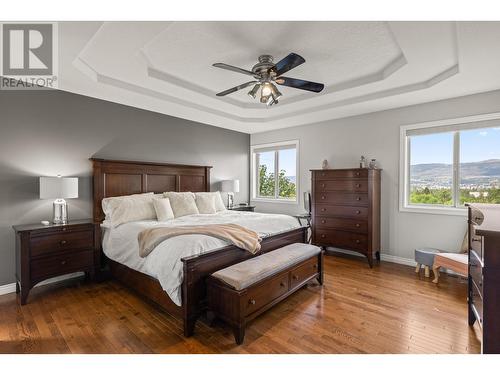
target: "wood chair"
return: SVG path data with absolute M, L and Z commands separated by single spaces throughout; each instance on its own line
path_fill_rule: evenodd
M 434 278 L 433 283 L 439 283 L 439 269 L 442 267 L 453 271 L 464 277 L 468 277 L 468 235 L 466 232 L 462 245 L 460 253 L 440 253 L 435 255 L 434 259 L 433 268 Z

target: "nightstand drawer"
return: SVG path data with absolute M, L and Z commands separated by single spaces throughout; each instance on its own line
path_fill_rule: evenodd
M 67 250 L 75 250 L 88 249 L 92 248 L 94 239 L 92 230 L 81 230 L 79 231 L 74 231 L 54 233 L 45 235 L 33 236 L 30 240 L 31 256 L 35 257 L 39 256 Z
M 31 261 L 30 270 L 32 280 L 42 279 L 81 270 L 88 267 L 92 267 L 94 254 L 92 250 L 78 252 L 53 255 L 53 256 L 36 259 Z

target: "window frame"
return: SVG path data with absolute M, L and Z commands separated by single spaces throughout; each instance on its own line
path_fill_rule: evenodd
M 299 165 L 299 140 L 288 140 L 290 141 L 275 142 L 271 143 L 251 145 L 250 147 L 251 163 L 251 187 L 252 201 L 263 202 L 286 204 L 298 205 L 300 200 Z M 279 149 L 288 146 L 295 146 L 293 147 L 288 147 L 291 149 L 295 148 L 296 154 L 296 195 L 295 199 L 279 198 L 279 184 L 278 182 L 279 170 Z M 274 197 L 260 197 L 258 194 L 259 189 L 258 182 L 259 184 L 258 171 L 258 152 L 264 149 L 272 149 L 270 151 L 274 151 L 275 155 L 274 165 L 275 185 L 275 192 Z
M 474 123 L 488 121 L 500 120 L 500 112 L 494 113 L 470 116 L 458 118 L 434 121 L 400 126 L 400 149 L 399 188 L 399 211 L 404 212 L 465 216 L 467 213 L 466 206 L 459 206 L 460 192 L 460 131 L 475 129 Z M 436 133 L 431 128 L 444 127 L 446 126 L 461 128 L 454 131 L 453 142 L 453 165 L 452 188 L 453 206 L 422 204 L 409 203 L 410 187 L 410 154 L 411 150 L 410 141 L 410 136 L 407 131 L 429 129 L 429 134 Z M 470 127 L 466 127 L 469 123 Z

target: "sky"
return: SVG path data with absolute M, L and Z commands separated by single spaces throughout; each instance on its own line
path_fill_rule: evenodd
M 287 149 L 285 150 L 279 150 L 279 168 L 285 170 L 285 176 L 296 176 L 296 154 L 295 149 Z M 274 172 L 274 151 L 260 153 L 259 161 L 261 165 L 267 165 L 267 171 Z
M 473 162 L 491 159 L 500 159 L 500 128 L 488 128 L 484 129 L 477 129 L 465 131 L 461 131 L 460 138 L 460 163 Z M 434 163 L 444 163 L 451 164 L 453 157 L 453 132 L 416 136 L 411 137 L 411 165 Z

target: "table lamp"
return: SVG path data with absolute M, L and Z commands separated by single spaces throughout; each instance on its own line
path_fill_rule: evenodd
M 232 207 L 234 203 L 234 193 L 238 193 L 239 191 L 239 180 L 237 179 L 235 180 L 225 180 L 221 182 L 221 191 L 226 192 L 227 192 L 228 196 L 228 208 Z
M 78 198 L 78 178 L 74 177 L 64 177 L 59 176 L 55 177 L 40 177 L 39 181 L 40 187 L 40 199 L 55 199 L 53 203 L 53 224 L 66 224 L 68 221 L 68 213 L 66 199 L 71 198 Z

